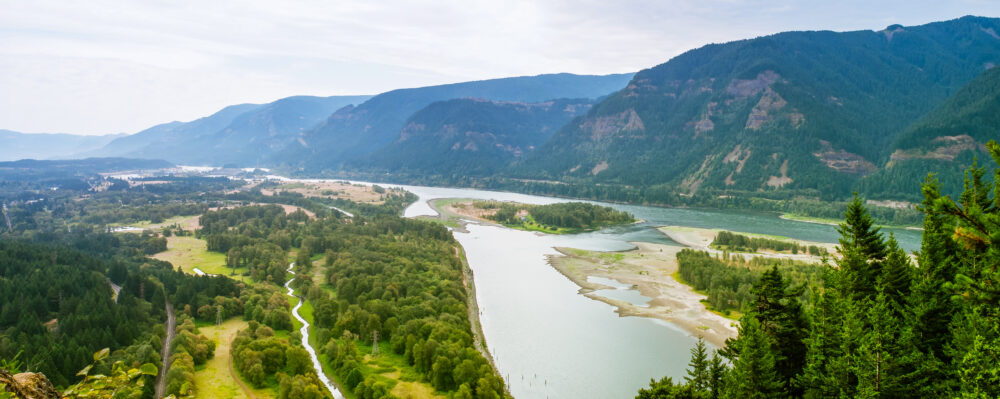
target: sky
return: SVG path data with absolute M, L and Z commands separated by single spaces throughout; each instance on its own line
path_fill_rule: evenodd
M 793 30 L 880 30 L 891 24 L 916 25 L 970 15 L 1000 17 L 1000 0 L 908 1 L 807 0 L 791 1 L 715 0 L 606 1 L 517 0 L 397 1 L 312 0 L 197 0 L 0 0 L 0 128 L 25 132 L 58 132 L 82 134 L 134 133 L 158 123 L 193 120 L 237 103 L 264 103 L 292 95 L 335 95 L 374 94 L 398 88 L 547 73 L 603 74 L 633 72 L 656 65 L 695 47 Z

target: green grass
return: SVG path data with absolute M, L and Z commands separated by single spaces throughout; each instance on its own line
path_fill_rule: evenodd
M 247 327 L 247 322 L 237 318 L 233 318 L 217 326 L 211 323 L 199 324 L 199 333 L 216 342 L 216 350 L 214 356 L 196 370 L 194 378 L 195 384 L 199 397 L 210 398 L 226 398 L 243 399 L 247 397 L 229 372 L 230 350 L 231 337 L 238 331 Z M 249 382 L 244 381 L 256 398 L 263 399 L 276 398 L 276 390 L 272 388 L 254 389 Z
M 168 261 L 176 267 L 181 267 L 184 272 L 194 274 L 193 269 L 197 268 L 208 274 L 217 274 L 229 276 L 234 270 L 226 266 L 226 255 L 222 253 L 207 251 L 207 241 L 188 236 L 180 237 L 175 236 L 167 238 L 167 251 L 156 254 L 152 258 Z M 235 269 L 237 277 L 247 272 L 248 268 L 239 268 Z

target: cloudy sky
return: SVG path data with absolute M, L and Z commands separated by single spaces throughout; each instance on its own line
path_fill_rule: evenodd
M 879 30 L 891 24 L 915 25 L 967 15 L 1000 16 L 1000 0 L 913 1 L 827 0 L 775 1 L 736 0 L 584 1 L 537 0 L 378 1 L 330 0 L 233 1 L 139 0 L 0 0 L 0 128 L 28 132 L 63 132 L 85 134 L 132 133 L 158 123 L 199 118 L 229 104 L 267 102 L 290 95 L 374 94 L 391 89 L 491 78 L 562 72 L 597 74 L 630 72 L 659 64 L 687 50 L 710 43 L 735 40 L 790 30 Z

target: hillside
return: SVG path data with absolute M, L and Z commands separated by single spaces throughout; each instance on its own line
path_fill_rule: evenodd
M 174 122 L 158 125 L 135 134 L 116 140 L 101 150 L 96 154 L 145 158 L 160 158 L 180 163 L 212 165 L 236 164 L 242 166 L 258 165 L 265 155 L 282 149 L 296 140 L 298 133 L 314 126 L 339 108 L 367 100 L 369 96 L 343 96 L 325 97 L 295 96 L 281 99 L 265 105 L 246 104 L 227 107 L 212 115 L 189 122 Z
M 631 79 L 631 74 L 596 76 L 565 74 L 556 74 L 488 80 L 408 89 L 400 89 L 381 94 L 357 106 L 343 108 L 332 115 L 316 128 L 302 134 L 297 147 L 279 154 L 273 159 L 275 163 L 297 164 L 304 158 L 307 170 L 320 171 L 340 166 L 344 161 L 361 158 L 396 140 L 410 116 L 434 102 L 460 98 L 483 98 L 495 101 L 538 102 L 558 98 L 597 98 L 621 89 Z
M 986 141 L 1000 139 L 1000 68 L 995 67 L 986 71 L 963 87 L 940 106 L 922 118 L 897 138 L 891 147 L 891 154 L 884 167 L 861 181 L 859 187 L 861 192 L 874 196 L 914 201 L 919 200 L 919 184 L 928 173 L 935 173 L 941 183 L 943 192 L 956 196 L 963 189 L 963 171 L 978 158 L 979 165 L 993 164 L 985 146 Z
M 860 177 L 878 171 L 890 155 L 894 138 L 985 69 L 1000 62 L 1000 18 L 965 17 L 955 20 L 912 27 L 892 26 L 883 31 L 829 32 L 792 32 L 723 44 L 715 44 L 692 50 L 658 66 L 637 73 L 627 87 L 594 106 L 588 114 L 568 124 L 512 171 L 516 177 L 678 189 L 685 195 L 716 192 L 755 193 L 779 190 L 829 198 L 846 196 Z
M 0 155 L 0 161 L 10 161 L 22 159 L 44 159 L 69 158 L 80 153 L 100 148 L 123 135 L 107 135 L 91 136 L 54 133 L 23 133 L 0 129 L 0 147 L 5 149 Z
M 535 103 L 501 102 L 479 99 L 457 99 L 433 103 L 419 111 L 408 119 L 396 140 L 365 159 L 350 163 L 350 168 L 393 172 L 397 174 L 435 174 L 459 171 L 466 175 L 485 176 L 491 175 L 509 166 L 547 141 L 553 133 L 574 117 L 584 114 L 593 104 L 594 100 L 580 99 L 562 99 Z

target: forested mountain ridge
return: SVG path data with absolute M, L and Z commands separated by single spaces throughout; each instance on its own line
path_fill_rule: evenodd
M 435 174 L 450 171 L 460 171 L 465 175 L 488 176 L 506 168 L 547 141 L 552 134 L 571 119 L 586 112 L 596 101 L 589 99 L 562 99 L 533 103 L 496 101 L 465 98 L 432 103 L 409 118 L 396 140 L 368 157 L 348 164 L 350 168 L 384 170 L 400 173 Z
M 344 161 L 361 158 L 393 142 L 399 135 L 409 117 L 434 102 L 460 98 L 483 98 L 496 101 L 538 102 L 561 98 L 597 98 L 619 90 L 631 78 L 631 74 L 597 76 L 564 74 L 543 75 L 497 79 L 397 90 L 380 94 L 357 106 L 341 109 L 316 128 L 301 135 L 299 142 L 301 145 L 276 155 L 273 162 L 300 166 L 303 158 L 307 170 L 320 171 L 341 166 Z
M 984 72 L 953 95 L 940 106 L 928 114 L 898 137 L 890 148 L 891 152 L 884 168 L 860 181 L 859 191 L 874 196 L 911 200 L 918 198 L 920 180 L 929 173 L 935 173 L 940 181 L 942 192 L 954 195 L 963 189 L 963 171 L 977 160 L 980 164 L 989 163 L 991 159 L 986 151 L 985 142 L 1000 137 L 1000 68 L 994 67 Z
M 790 32 L 723 44 L 712 44 L 683 54 L 661 65 L 637 73 L 627 87 L 594 106 L 588 114 L 569 123 L 511 173 L 516 177 L 629 185 L 678 187 L 688 195 L 703 191 L 756 192 L 782 189 L 828 197 L 843 197 L 860 177 L 878 170 L 890 153 L 893 138 L 987 68 L 1000 63 L 1000 18 L 966 17 L 914 27 L 891 26 L 884 31 L 828 32 Z
M 118 139 L 94 153 L 105 156 L 122 156 L 164 159 L 180 163 L 221 165 L 229 163 L 245 166 L 257 165 L 266 155 L 280 150 L 296 140 L 299 133 L 314 126 L 339 108 L 367 100 L 370 96 L 339 96 L 327 97 L 293 96 L 262 105 L 254 104 L 244 104 L 227 107 L 212 115 L 189 122 L 174 122 L 158 125 L 135 134 Z

